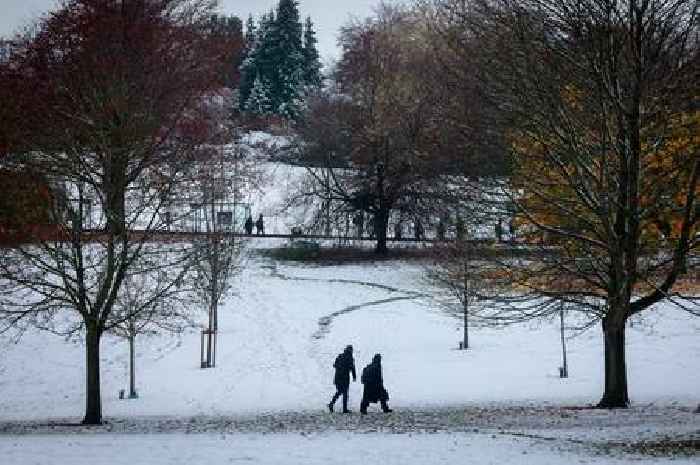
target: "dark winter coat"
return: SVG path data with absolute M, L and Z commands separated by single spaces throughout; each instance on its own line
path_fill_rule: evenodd
M 252 217 L 249 216 L 246 221 L 245 224 L 245 230 L 248 235 L 252 234 L 253 226 L 254 226 Z
M 380 401 L 387 401 L 389 397 L 388 393 L 384 387 L 383 382 L 381 366 L 381 363 L 377 362 L 372 362 L 363 369 L 361 380 L 364 386 L 363 401 L 370 403 L 374 403 Z
M 335 369 L 334 384 L 338 387 L 348 388 L 350 383 L 350 375 L 352 374 L 353 379 L 356 378 L 355 363 L 352 353 L 346 351 L 338 355 L 333 365 Z

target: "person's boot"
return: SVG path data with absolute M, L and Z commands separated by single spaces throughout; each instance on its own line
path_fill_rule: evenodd
M 330 413 L 333 413 L 334 411 L 334 407 L 333 403 L 329 403 L 328 405 L 327 403 L 327 406 L 329 410 Z
M 389 408 L 388 404 L 386 402 L 382 402 L 381 405 L 382 409 L 384 413 L 389 413 L 393 412 L 393 410 Z

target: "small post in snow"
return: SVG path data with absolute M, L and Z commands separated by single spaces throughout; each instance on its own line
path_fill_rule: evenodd
M 560 329 L 561 337 L 562 351 L 563 363 L 559 370 L 560 378 L 568 378 L 568 370 L 566 349 L 565 338 L 564 313 L 564 304 L 565 303 L 561 302 L 560 307 Z

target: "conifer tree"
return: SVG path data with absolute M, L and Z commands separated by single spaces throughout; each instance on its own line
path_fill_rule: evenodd
M 262 17 L 256 29 L 251 18 L 247 22 L 246 39 L 249 44 L 247 56 L 241 67 L 242 79 L 240 90 L 240 110 L 257 113 L 260 108 L 261 91 L 265 95 L 264 100 L 265 113 L 275 114 L 291 119 L 297 117 L 301 110 L 305 86 L 320 86 L 320 63 L 316 46 L 317 41 L 310 18 L 306 22 L 306 30 L 301 26 L 297 0 L 280 0 L 276 10 Z M 254 99 L 252 94 L 257 79 L 260 81 Z
M 321 65 L 318 51 L 316 46 L 317 42 L 316 36 L 310 16 L 307 16 L 304 27 L 303 46 L 303 80 L 305 85 L 317 88 L 321 86 L 322 80 L 320 71 Z
M 303 85 L 303 62 L 302 29 L 296 0 L 280 0 L 277 9 L 277 14 L 271 30 L 273 45 L 271 57 L 275 65 L 270 81 L 271 87 L 271 101 L 276 113 L 288 118 L 293 118 L 297 115 L 296 104 L 300 99 Z
M 249 51 L 253 46 L 255 41 L 256 35 L 256 28 L 254 19 L 251 13 L 246 21 L 245 36 L 246 50 Z
M 250 98 L 252 90 L 258 77 L 263 77 L 269 81 L 269 53 L 272 42 L 270 34 L 271 26 L 274 21 L 274 14 L 271 10 L 269 14 L 263 15 L 259 21 L 258 27 L 256 28 L 252 17 L 249 17 L 246 28 L 246 56 L 242 63 L 240 68 L 241 74 L 241 83 L 239 89 L 239 106 L 241 111 L 249 111 L 246 106 Z
M 260 115 L 266 115 L 272 113 L 273 109 L 270 98 L 270 88 L 268 83 L 259 76 L 258 75 L 255 79 L 248 99 L 245 103 L 245 107 L 248 112 Z

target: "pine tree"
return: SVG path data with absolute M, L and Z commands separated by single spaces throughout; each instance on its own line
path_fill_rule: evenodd
M 318 88 L 322 85 L 322 80 L 320 71 L 321 65 L 318 51 L 316 46 L 317 42 L 316 36 L 311 18 L 307 16 L 305 23 L 303 41 L 303 81 L 306 86 Z
M 264 115 L 273 113 L 273 107 L 270 98 L 270 88 L 268 83 L 259 76 L 257 76 L 255 80 L 248 99 L 245 103 L 245 107 L 248 112 L 260 115 Z
M 299 16 L 297 0 L 280 0 L 277 9 L 277 14 L 271 32 L 273 45 L 272 54 L 272 59 L 276 66 L 271 76 L 271 98 L 273 107 L 277 113 L 288 118 L 292 118 L 296 116 L 298 102 L 302 94 L 303 82 L 303 64 L 302 27 Z
M 297 0 L 280 0 L 275 13 L 271 12 L 261 18 L 256 29 L 251 17 L 248 19 L 246 34 L 248 49 L 247 55 L 241 67 L 242 78 L 239 93 L 241 110 L 256 113 L 264 107 L 264 113 L 272 113 L 291 119 L 295 118 L 301 111 L 305 86 L 319 87 L 321 83 L 319 55 L 316 46 L 317 41 L 311 20 L 307 18 L 305 29 L 301 25 Z M 252 90 L 257 87 L 255 97 Z
M 250 14 L 246 22 L 245 35 L 246 48 L 246 52 L 250 51 L 254 44 L 256 36 L 256 28 L 254 20 L 252 14 Z
M 274 14 L 271 10 L 270 14 L 264 15 L 260 18 L 258 27 L 256 28 L 252 17 L 249 17 L 246 28 L 246 56 L 242 63 L 240 68 L 241 76 L 241 81 L 239 89 L 239 106 L 241 111 L 249 111 L 246 106 L 257 78 L 260 77 L 266 81 L 270 80 L 269 68 L 270 70 L 269 61 L 270 49 L 272 45 L 271 28 L 274 21 Z

